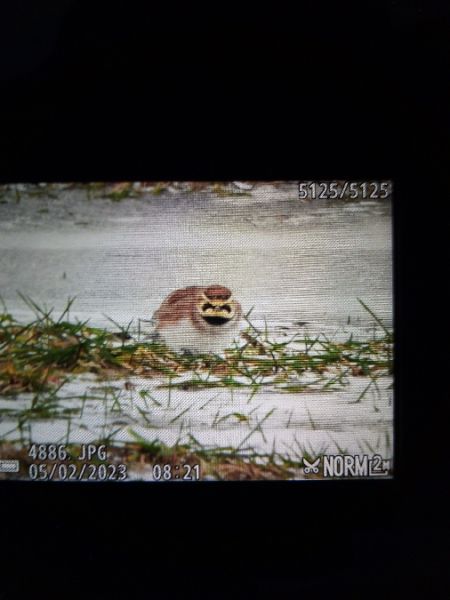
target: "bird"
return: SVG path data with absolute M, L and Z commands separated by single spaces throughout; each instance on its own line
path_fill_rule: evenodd
M 168 347 L 177 352 L 184 352 L 194 354 L 219 354 L 231 345 L 238 333 L 242 315 L 242 309 L 240 303 L 233 299 L 232 293 L 228 288 L 221 285 L 210 285 L 208 286 L 191 286 L 173 291 L 164 300 L 153 316 L 156 335 L 163 340 Z

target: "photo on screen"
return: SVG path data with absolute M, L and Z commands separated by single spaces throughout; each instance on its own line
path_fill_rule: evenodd
M 310 481 L 393 478 L 394 474 L 393 311 L 392 196 L 395 192 L 391 181 L 164 181 L 8 183 L 0 186 L 0 479 L 36 481 L 194 482 L 199 481 Z

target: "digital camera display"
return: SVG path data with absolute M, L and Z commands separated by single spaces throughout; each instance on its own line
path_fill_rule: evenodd
M 0 476 L 1 480 L 111 482 L 186 482 L 207 481 L 377 479 L 394 477 L 392 181 L 323 181 L 243 181 L 209 182 L 165 181 L 9 184 L 0 186 Z

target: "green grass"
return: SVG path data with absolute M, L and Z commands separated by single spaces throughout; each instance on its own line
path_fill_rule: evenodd
M 285 453 L 257 453 L 252 446 L 253 436 L 264 435 L 264 423 L 271 415 L 271 410 L 258 420 L 253 413 L 257 406 L 245 415 L 233 409 L 223 415 L 218 411 L 211 426 L 238 424 L 249 429 L 238 447 L 204 447 L 192 435 L 181 437 L 191 406 L 176 407 L 172 392 L 176 390 L 224 389 L 248 389 L 249 404 L 264 387 L 289 394 L 303 394 L 323 390 L 332 391 L 344 388 L 352 377 L 366 377 L 370 380 L 354 403 L 364 402 L 369 389 L 379 394 L 378 379 L 392 373 L 392 355 L 393 335 L 377 316 L 361 301 L 374 322 L 375 334 L 367 340 L 336 342 L 322 334 L 312 337 L 300 331 L 285 341 L 274 340 L 267 325 L 260 331 L 250 320 L 251 310 L 246 317 L 248 326 L 240 341 L 222 355 L 195 355 L 177 354 L 158 341 L 142 342 L 132 336 L 132 321 L 124 327 L 112 321 L 117 333 L 89 326 L 87 322 L 74 322 L 70 315 L 74 300 L 70 300 L 60 315 L 21 295 L 22 300 L 35 314 L 29 323 L 18 323 L 4 305 L 0 317 L 0 395 L 9 400 L 0 410 L 0 417 L 15 421 L 15 428 L 4 437 L 17 430 L 17 440 L 23 445 L 31 440 L 31 423 L 37 420 L 54 419 L 65 420 L 67 427 L 59 443 L 71 444 L 72 419 L 83 419 L 86 403 L 99 403 L 105 415 L 105 424 L 99 437 L 126 461 L 139 460 L 148 465 L 169 458 L 174 461 L 201 461 L 203 472 L 217 479 L 294 478 L 302 467 L 302 458 L 314 459 L 326 451 L 322 448 L 315 449 L 298 444 Z M 115 435 L 122 428 L 108 424 L 109 415 L 131 419 L 127 402 L 133 388 L 132 382 L 120 389 L 113 384 L 116 378 L 136 377 L 152 380 L 152 391 L 141 389 L 138 393 L 146 408 L 139 408 L 134 422 L 152 429 L 154 411 L 169 408 L 174 411 L 167 425 L 180 428 L 180 437 L 172 447 L 167 447 L 158 440 L 147 441 L 135 434 L 135 444 L 116 444 Z M 94 373 L 100 382 L 87 393 L 69 396 L 60 391 L 71 379 L 84 373 Z M 27 392 L 28 402 L 16 403 L 13 399 Z M 167 389 L 166 399 L 154 392 L 158 388 Z M 215 399 L 214 394 L 199 410 Z M 290 427 L 290 416 L 286 428 Z
M 122 368 L 113 348 L 114 335 L 104 330 L 90 327 L 85 323 L 68 321 L 68 316 L 74 300 L 69 300 L 65 309 L 57 318 L 52 316 L 54 311 L 39 307 L 32 299 L 21 296 L 23 300 L 35 314 L 35 319 L 27 324 L 20 324 L 5 310 L 0 315 L 0 393 L 5 395 L 23 392 L 34 392 L 55 388 L 65 381 L 69 374 L 89 371 L 99 373 L 109 368 L 117 370 Z
M 257 453 L 250 448 L 240 452 L 231 447 L 205 448 L 192 435 L 189 443 L 177 443 L 170 447 L 158 440 L 148 441 L 135 433 L 135 441 L 122 445 L 116 445 L 108 438 L 98 440 L 98 444 L 105 443 L 109 446 L 106 464 L 124 464 L 136 472 L 143 468 L 150 468 L 154 465 L 200 465 L 202 478 L 217 480 L 277 480 L 298 479 L 303 472 L 303 458 L 311 463 L 328 453 L 337 451 L 344 454 L 346 450 L 334 442 L 314 448 L 308 443 L 304 444 L 296 440 L 287 453 Z M 28 445 L 0 441 L 0 459 L 5 458 L 9 459 L 16 458 L 20 460 L 20 478 L 28 479 L 28 468 L 30 464 L 44 462 L 51 467 L 55 460 L 38 461 L 29 457 L 27 451 Z M 80 445 L 65 440 L 66 449 L 68 455 L 66 461 L 59 461 L 79 465 L 84 463 L 78 459 L 80 452 Z M 361 445 L 361 452 L 375 454 L 378 450 L 364 441 Z M 17 474 L 3 474 L 0 478 L 17 478 Z M 96 456 L 88 464 L 100 464 L 101 462 Z M 321 479 L 321 474 L 309 476 L 309 479 Z
M 270 340 L 267 328 L 261 333 L 246 316 L 249 328 L 242 334 L 243 343 L 227 350 L 223 355 L 195 355 L 177 354 L 158 341 L 144 343 L 135 341 L 130 334 L 132 320 L 125 328 L 112 321 L 119 330 L 116 334 L 104 329 L 91 327 L 85 322 L 72 322 L 69 317 L 74 300 L 69 300 L 65 309 L 58 317 L 53 316 L 54 311 L 38 306 L 32 299 L 20 296 L 36 317 L 28 324 L 20 324 L 5 309 L 0 315 L 0 392 L 4 395 L 47 390 L 59 386 L 69 375 L 90 372 L 109 378 L 126 374 L 161 379 L 160 386 L 194 390 L 210 388 L 238 388 L 247 387 L 256 390 L 269 385 L 278 390 L 290 393 L 321 389 L 338 389 L 345 386 L 350 376 L 365 376 L 376 382 L 377 377 L 392 373 L 392 333 L 373 315 L 381 330 L 379 336 L 366 341 L 356 341 L 350 338 L 344 342 L 334 342 L 322 334 L 312 339 L 305 334 L 299 334 L 284 342 Z M 190 374 L 188 379 L 181 377 Z

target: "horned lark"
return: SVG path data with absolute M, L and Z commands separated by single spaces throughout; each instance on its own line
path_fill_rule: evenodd
M 212 285 L 208 287 L 193 286 L 177 290 L 169 294 L 155 313 L 153 317 L 156 322 L 156 331 L 169 347 L 178 352 L 183 351 L 198 353 L 219 353 L 231 345 L 233 340 L 237 335 L 242 315 L 241 305 L 232 298 L 232 293 L 228 288 L 218 285 Z

